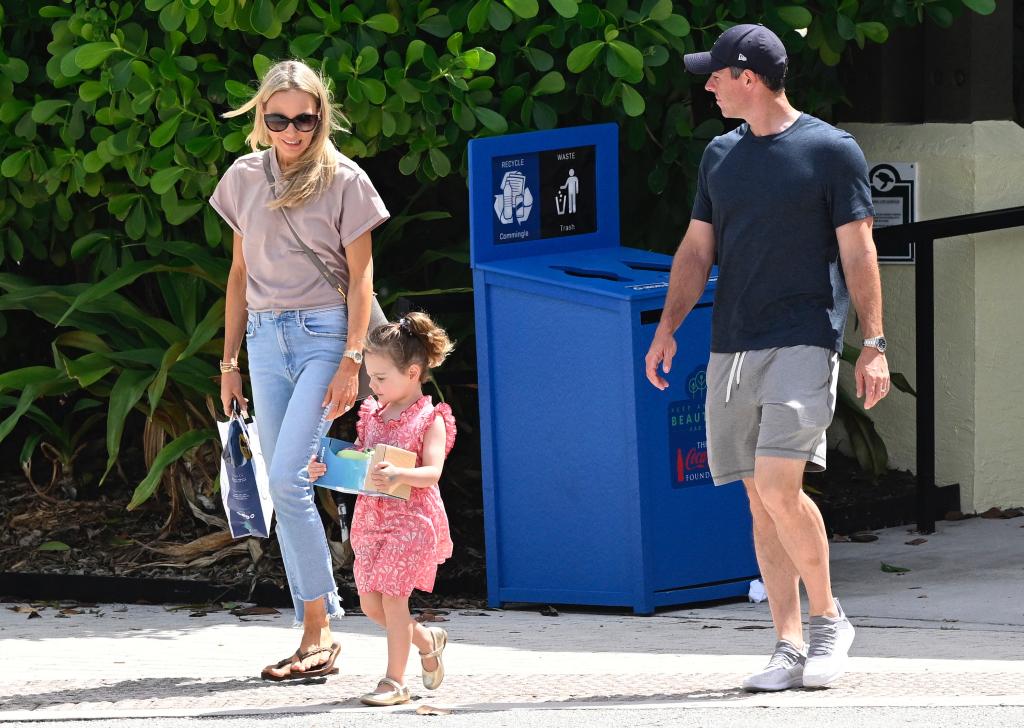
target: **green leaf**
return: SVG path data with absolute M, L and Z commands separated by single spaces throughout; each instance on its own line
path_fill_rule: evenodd
M 270 31 L 273 26 L 275 21 L 274 6 L 272 0 L 254 0 L 251 17 L 252 28 L 259 33 L 265 35 Z
M 159 24 L 164 30 L 169 32 L 177 30 L 181 25 L 185 18 L 185 7 L 179 0 L 175 0 L 164 6 L 159 15 Z
M 176 134 L 184 114 L 185 113 L 181 112 L 171 117 L 159 125 L 151 134 L 149 140 L 151 145 L 157 148 L 161 147 L 167 144 Z
M 150 186 L 154 192 L 161 195 L 171 189 L 176 182 L 188 171 L 184 168 L 175 166 L 162 169 L 155 173 L 150 180 Z
M 909 568 L 892 565 L 885 562 L 880 562 L 881 564 L 880 571 L 887 573 L 908 573 L 912 571 Z
M 609 44 L 613 52 L 627 64 L 631 68 L 636 71 L 642 70 L 644 59 L 643 54 L 635 47 L 622 41 L 616 40 L 612 40 Z
M 982 15 L 988 15 L 994 12 L 996 8 L 996 0 L 963 0 L 964 5 L 976 13 Z
M 12 154 L 5 158 L 0 168 L 0 173 L 5 177 L 12 178 L 20 174 L 31 154 L 31 150 L 26 149 Z
M 139 277 L 159 267 L 159 262 L 154 260 L 145 260 L 126 264 L 118 268 L 115 272 L 90 286 L 76 297 L 55 325 L 59 326 L 76 310 L 89 303 L 96 301 L 133 282 Z
M 934 4 L 926 6 L 927 13 L 940 27 L 947 28 L 952 25 L 954 18 L 952 13 L 948 8 Z
M 853 40 L 856 34 L 856 26 L 852 19 L 843 14 L 837 14 L 837 32 L 840 38 L 848 41 Z
M 579 13 L 579 4 L 578 0 L 549 0 L 550 5 L 554 8 L 557 13 L 564 18 L 569 19 L 573 18 Z
M 187 345 L 186 341 L 180 341 L 173 344 L 167 349 L 162 357 L 160 366 L 153 380 L 148 389 L 148 396 L 150 411 L 150 417 L 153 417 L 165 391 L 168 374 L 170 370 L 177 362 Z
M 783 6 L 776 9 L 780 19 L 792 28 L 797 29 L 807 28 L 811 23 L 813 19 L 810 11 L 803 7 L 797 6 Z
M 36 549 L 37 551 L 48 552 L 63 552 L 70 551 L 71 547 L 65 543 L 60 541 L 48 541 L 39 545 Z
M 75 51 L 73 59 L 74 64 L 80 69 L 85 70 L 91 69 L 101 64 L 114 52 L 119 49 L 114 43 L 107 41 L 87 43 L 81 46 Z
M 540 72 L 546 72 L 551 70 L 554 65 L 554 59 L 551 54 L 543 50 L 536 48 L 528 47 L 523 49 L 524 54 L 534 69 Z
M 650 11 L 649 16 L 652 20 L 659 21 L 665 20 L 672 14 L 673 6 L 672 0 L 658 0 Z
M 508 129 L 508 124 L 505 118 L 499 113 L 487 108 L 481 107 L 476 107 L 473 111 L 478 120 L 490 131 L 500 134 L 506 133 Z
M 39 124 L 47 123 L 56 113 L 62 109 L 71 106 L 70 102 L 63 100 L 44 100 L 35 104 L 32 110 L 31 115 L 32 120 Z
M 450 172 L 451 167 L 450 162 L 444 152 L 437 148 L 431 148 L 429 151 L 429 158 L 432 166 L 439 177 L 446 177 Z
M 258 53 L 253 56 L 252 63 L 255 72 L 258 78 L 262 79 L 273 63 L 267 56 Z
M 889 32 L 887 26 L 879 22 L 863 22 L 856 25 L 867 38 L 876 43 L 885 43 L 889 36 Z
M 622 102 L 625 112 L 632 117 L 637 117 L 642 115 L 645 110 L 645 102 L 643 97 L 631 86 L 627 84 L 623 84 L 622 89 Z
M 290 42 L 289 47 L 292 55 L 301 59 L 310 57 L 319 47 L 324 40 L 324 36 L 319 33 L 313 33 L 298 36 Z M 248 95 L 252 95 L 252 90 L 247 90 Z
M 193 331 L 186 347 L 177 357 L 176 362 L 184 361 L 194 355 L 198 350 L 215 336 L 223 325 L 225 308 L 225 298 L 220 298 L 209 310 Z
M 504 4 L 514 12 L 518 17 L 526 19 L 533 18 L 538 14 L 539 8 L 537 0 L 503 0 Z
M 94 101 L 103 96 L 108 92 L 107 86 L 99 81 L 85 81 L 79 87 L 79 96 L 83 101 L 90 102 Z
M 439 14 L 430 17 L 420 22 L 417 26 L 425 32 L 440 38 L 445 39 L 452 33 L 452 25 L 447 15 Z
M 663 20 L 657 21 L 662 28 L 672 35 L 678 37 L 684 37 L 690 34 L 691 28 L 689 21 L 684 16 L 673 14 Z
M 118 377 L 110 393 L 106 426 L 106 441 L 108 456 L 107 466 L 100 480 L 101 485 L 116 462 L 119 452 L 126 419 L 128 415 L 139 401 L 154 376 L 153 372 L 134 369 L 124 369 Z
M 559 93 L 564 90 L 566 86 L 564 78 L 560 72 L 553 71 L 544 75 L 534 86 L 530 93 L 535 96 L 554 94 Z
M 488 20 L 492 28 L 500 32 L 507 30 L 511 25 L 514 19 L 512 12 L 509 9 L 497 2 L 491 2 L 488 7 Z
M 42 384 L 62 378 L 62 373 L 53 367 L 43 366 L 31 366 L 0 373 L 0 391 L 11 390 L 21 390 L 33 384 Z
M 604 41 L 595 40 L 583 44 L 575 48 L 570 53 L 566 61 L 568 70 L 574 73 L 581 73 L 592 64 L 605 45 Z
M 164 471 L 168 466 L 182 457 L 191 450 L 204 443 L 216 437 L 216 431 L 209 429 L 191 431 L 180 436 L 165 446 L 157 455 L 147 476 L 135 489 L 132 499 L 127 508 L 133 510 L 145 502 L 152 496 L 159 484 Z
M 479 0 L 470 11 L 467 20 L 467 26 L 470 31 L 474 33 L 480 32 L 486 26 L 489 12 L 492 0 Z
M 376 30 L 388 34 L 396 33 L 399 29 L 399 20 L 394 16 L 387 13 L 382 13 L 369 17 L 364 24 Z
M 12 413 L 4 420 L 0 424 L 0 442 L 2 442 L 6 437 L 11 432 L 25 412 L 29 410 L 36 398 L 40 396 L 38 385 L 28 385 L 23 390 Z
M 75 240 L 71 247 L 70 255 L 73 260 L 78 260 L 101 242 L 107 241 L 111 238 L 107 233 L 95 232 L 91 232 Z

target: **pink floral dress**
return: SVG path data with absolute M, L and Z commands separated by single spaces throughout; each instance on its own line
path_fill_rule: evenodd
M 359 594 L 376 592 L 392 596 L 409 596 L 414 588 L 428 593 L 433 590 L 438 565 L 451 556 L 453 548 L 448 521 L 438 486 L 413 488 L 409 501 L 361 495 L 357 498 L 351 529 L 351 543 L 354 553 L 354 575 Z M 430 396 L 425 395 L 394 419 L 385 421 L 380 403 L 372 397 L 365 399 L 361 407 L 357 424 L 357 447 L 368 448 L 380 443 L 398 447 L 417 453 L 417 467 L 421 465 L 424 434 L 437 416 L 444 420 L 446 432 L 445 457 L 450 451 L 455 441 L 456 425 L 450 406 L 443 403 L 435 406 Z

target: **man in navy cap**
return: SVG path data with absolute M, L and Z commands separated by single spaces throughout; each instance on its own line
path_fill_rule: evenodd
M 745 24 L 727 29 L 708 52 L 685 55 L 684 64 L 690 73 L 710 75 L 704 89 L 713 94 L 723 117 L 743 120 L 738 128 L 711 141 L 703 154 L 690 224 L 674 259 L 666 304 L 646 360 L 648 379 L 661 390 L 669 385 L 657 370 L 668 372 L 677 347 L 673 335 L 703 292 L 715 259 L 720 269 L 713 312 L 706 412 L 709 464 L 716 485 L 743 480 L 753 516 L 755 548 L 779 641 L 766 668 L 744 680 L 745 689 L 766 691 L 828 685 L 844 672 L 855 631 L 831 591 L 828 542 L 820 511 L 802 490 L 803 472 L 825 469 L 825 433 L 835 411 L 837 367 L 851 297 L 865 337 L 855 371 L 857 394 L 869 409 L 887 394 L 890 384 L 882 326 L 881 288 L 872 230 L 873 212 L 865 158 L 851 135 L 791 107 L 784 90 L 788 60 L 782 41 L 764 26 Z M 804 645 L 799 589 L 802 580 L 807 593 L 810 617 L 809 643 Z

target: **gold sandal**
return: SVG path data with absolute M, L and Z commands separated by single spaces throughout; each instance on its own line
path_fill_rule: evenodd
M 394 689 L 385 693 L 372 692 L 362 695 L 359 700 L 364 704 L 377 707 L 398 705 L 406 703 L 411 700 L 411 694 L 407 686 L 405 686 L 390 678 L 386 677 L 378 681 L 378 686 L 385 683 Z
M 445 672 L 442 660 L 442 654 L 446 646 L 448 636 L 446 631 L 442 628 L 429 628 L 432 638 L 433 651 L 426 653 L 420 653 L 421 667 L 425 659 L 436 658 L 438 666 L 433 671 L 429 671 L 422 666 L 422 677 L 424 687 L 430 690 L 434 690 L 440 687 L 445 676 Z

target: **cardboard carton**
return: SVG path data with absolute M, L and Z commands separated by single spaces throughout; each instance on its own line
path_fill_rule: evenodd
M 386 461 L 398 467 L 415 467 L 417 458 L 415 453 L 393 446 L 378 443 L 373 449 L 355 450 L 352 443 L 334 438 L 323 437 L 317 459 L 327 465 L 327 473 L 316 481 L 317 486 L 337 491 L 379 497 L 389 497 L 405 500 L 409 499 L 411 492 L 411 486 L 405 483 L 399 482 L 377 489 L 371 479 L 371 474 L 378 463 Z

